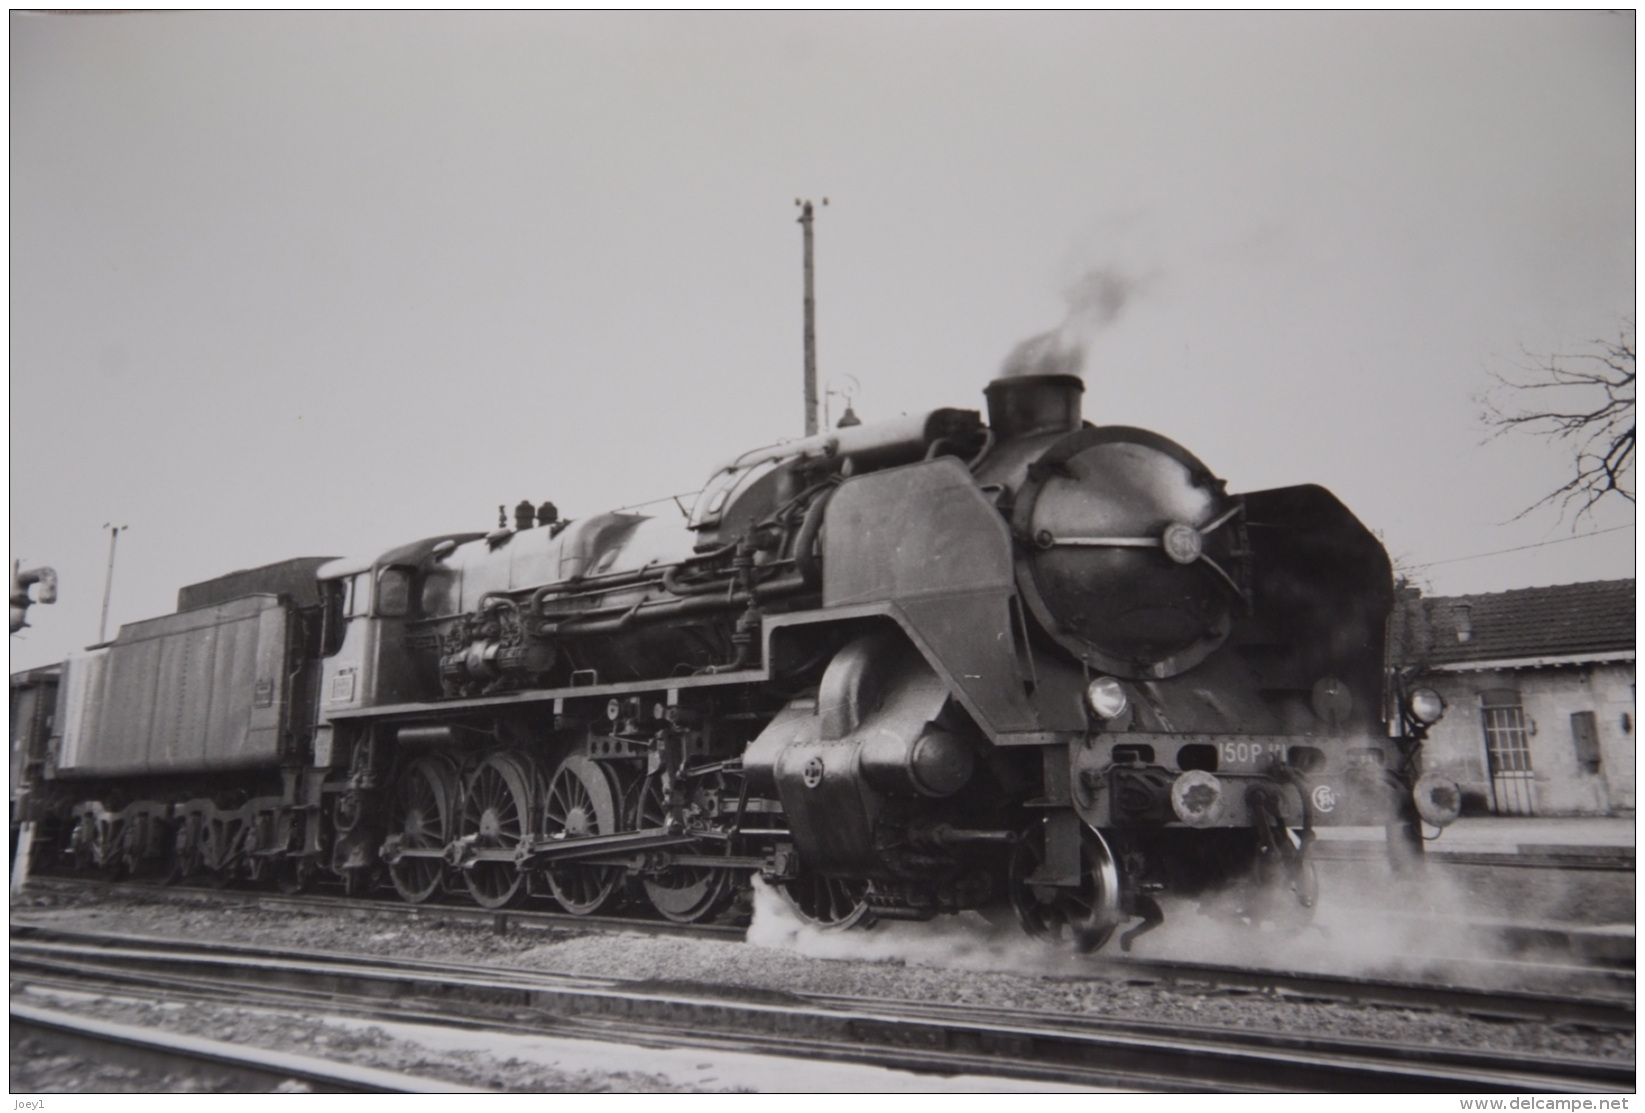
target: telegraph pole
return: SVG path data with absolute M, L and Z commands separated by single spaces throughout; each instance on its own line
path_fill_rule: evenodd
M 801 207 L 801 215 L 798 221 L 803 227 L 804 309 L 804 379 L 805 435 L 812 436 L 818 432 L 818 401 L 816 355 L 813 246 L 813 205 L 811 201 L 796 199 L 796 204 Z M 825 207 L 829 200 L 825 197 L 821 202 Z
M 98 644 L 104 644 L 110 600 L 117 540 L 120 533 L 130 526 L 113 526 L 109 523 L 104 523 L 103 528 L 111 530 L 109 554 L 99 631 Z

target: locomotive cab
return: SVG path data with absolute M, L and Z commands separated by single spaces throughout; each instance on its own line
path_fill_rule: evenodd
M 426 677 L 420 677 L 412 627 L 421 619 L 431 599 L 438 599 L 444 581 L 427 567 L 433 557 L 481 534 L 442 535 L 399 547 L 372 559 L 341 558 L 322 565 L 315 573 L 323 603 L 322 647 L 314 765 L 323 767 L 348 761 L 351 755 L 339 743 L 334 715 L 417 698 L 426 690 Z

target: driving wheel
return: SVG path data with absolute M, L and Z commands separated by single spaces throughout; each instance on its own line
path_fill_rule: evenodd
M 600 764 L 580 754 L 565 757 L 552 777 L 544 800 L 543 833 L 551 839 L 571 839 L 615 833 L 618 829 L 617 799 L 610 776 Z M 565 910 L 574 915 L 591 915 L 606 907 L 616 893 L 624 873 L 618 868 L 565 862 L 546 871 L 552 894 Z
M 717 914 L 729 899 L 732 889 L 732 873 L 727 870 L 704 866 L 671 865 L 642 877 L 641 884 L 648 901 L 665 919 L 680 923 L 702 922 Z M 667 822 L 666 803 L 661 777 L 647 777 L 638 799 L 637 830 L 655 830 L 665 827 Z
M 472 899 L 484 908 L 501 908 L 512 904 L 524 891 L 524 875 L 511 856 L 531 830 L 531 788 L 534 777 L 526 758 L 511 754 L 495 754 L 486 758 L 469 776 L 464 786 L 460 823 L 460 838 L 477 851 L 507 851 L 507 860 L 495 858 L 469 861 L 462 871 Z
M 391 881 L 402 899 L 410 903 L 422 903 L 438 891 L 444 874 L 444 862 L 441 856 L 428 856 L 426 852 L 442 853 L 452 837 L 454 805 L 457 786 L 449 763 L 438 757 L 422 757 L 407 766 L 397 780 L 392 798 L 389 831 L 399 836 L 401 851 L 422 851 L 424 855 L 400 857 L 389 869 Z

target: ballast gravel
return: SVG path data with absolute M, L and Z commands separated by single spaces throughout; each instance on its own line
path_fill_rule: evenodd
M 681 1084 L 675 1077 L 643 1071 L 557 1070 L 539 1063 L 476 1051 L 434 1048 L 416 1040 L 397 1038 L 377 1026 L 342 1027 L 266 1010 L 200 1005 L 155 1004 L 130 997 L 97 997 L 76 1002 L 47 996 L 32 1002 L 136 1027 L 164 1029 L 238 1045 L 263 1048 L 437 1080 L 475 1089 L 517 1093 L 735 1093 L 735 1087 Z M 12 1046 L 10 1081 L 12 1093 L 232 1093 L 234 1084 L 208 1071 L 159 1073 L 130 1067 L 90 1062 L 25 1039 Z M 308 1084 L 290 1078 L 268 1092 L 311 1093 Z
M 193 902 L 126 892 L 69 895 L 47 891 L 13 899 L 12 924 L 143 933 L 178 939 L 203 939 L 305 950 L 402 957 L 526 969 L 739 994 L 807 994 L 1003 1008 L 1210 1028 L 1257 1029 L 1340 1038 L 1633 1062 L 1634 1033 L 1575 1024 L 1502 1020 L 1417 1009 L 1337 1002 L 1174 983 L 1129 982 L 1095 959 L 1081 959 L 969 917 L 924 924 L 886 924 L 868 932 L 822 933 L 795 922 L 775 896 L 760 892 L 748 942 L 519 926 L 499 934 L 491 925 L 442 917 L 438 909 L 373 912 L 271 908 L 203 898 Z M 280 1050 L 313 1051 L 321 1038 L 326 1052 L 362 1064 L 517 1092 L 679 1092 L 681 1083 L 642 1073 L 553 1071 L 476 1052 L 433 1052 L 373 1028 L 341 1034 L 307 1018 L 280 1018 L 241 1009 L 166 1008 L 102 999 L 63 1006 L 128 1023 L 150 1023 Z M 44 1086 L 20 1085 L 14 1048 L 13 1092 L 62 1092 Z

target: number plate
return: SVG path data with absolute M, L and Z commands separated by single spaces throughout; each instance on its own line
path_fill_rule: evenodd
M 1218 772 L 1261 772 L 1284 760 L 1288 743 L 1282 741 L 1258 740 L 1245 741 L 1236 740 L 1224 740 L 1218 743 Z

